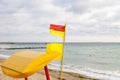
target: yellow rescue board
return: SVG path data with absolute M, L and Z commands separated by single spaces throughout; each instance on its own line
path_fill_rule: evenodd
M 60 56 L 60 54 L 54 53 L 50 53 L 48 54 L 40 52 L 33 51 L 27 50 L 28 51 L 24 51 L 18 52 L 14 54 L 10 57 L 1 65 L 3 73 L 9 76 L 16 78 L 22 78 L 27 77 L 39 71 L 40 70 L 49 63 L 53 60 Z

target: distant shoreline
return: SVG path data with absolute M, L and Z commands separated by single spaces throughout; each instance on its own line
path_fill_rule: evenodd
M 23 47 L 21 48 L 0 48 L 1 49 L 9 50 L 22 49 L 45 49 L 47 47 Z
M 42 44 L 53 43 L 51 42 L 0 42 L 0 44 L 25 44 L 23 43 L 28 44 Z M 111 44 L 120 44 L 120 42 L 64 42 L 67 43 L 82 43 L 80 44 L 84 43 L 82 44 L 86 43 L 91 44 L 91 43 L 96 44 L 97 43 L 104 44 L 108 43 L 107 44 L 111 43 L 109 44 L 113 43 Z M 57 43 L 61 43 L 63 42 L 59 42 Z

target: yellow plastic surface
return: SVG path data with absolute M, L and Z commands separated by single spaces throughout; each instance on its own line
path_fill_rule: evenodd
M 62 56 L 63 52 L 63 44 L 59 43 L 50 43 L 52 44 L 47 44 L 47 49 L 46 50 L 47 54 L 51 54 L 51 56 L 54 52 L 55 53 L 59 55 L 56 59 L 55 57 L 55 60 L 60 60 Z
M 34 51 L 30 51 L 30 50 L 18 52 L 14 54 L 10 57 L 1 65 L 3 73 L 9 76 L 16 78 L 22 78 L 27 77 L 37 72 L 42 69 L 42 68 L 48 64 L 53 60 L 57 58 L 57 59 L 61 57 L 61 52 L 62 46 L 61 44 L 57 44 L 53 43 L 55 44 L 49 44 L 48 43 L 46 52 L 48 53 L 43 53 Z

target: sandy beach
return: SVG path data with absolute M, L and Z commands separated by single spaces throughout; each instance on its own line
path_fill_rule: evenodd
M 97 80 L 99 79 L 95 79 L 87 77 L 87 76 L 75 73 L 65 72 L 63 72 L 63 80 Z M 31 80 L 46 80 L 46 76 L 45 75 L 44 70 L 40 70 L 40 71 L 34 74 L 27 79 Z M 59 71 L 55 70 L 51 70 L 50 68 L 49 73 L 50 71 L 50 76 L 51 80 L 59 80 Z M 23 78 L 19 79 L 20 78 L 12 78 L 3 74 L 0 68 L 0 80 L 25 80 Z M 0 64 L 5 60 L 0 59 Z

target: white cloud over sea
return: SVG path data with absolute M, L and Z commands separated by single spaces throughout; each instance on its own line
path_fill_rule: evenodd
M 67 41 L 71 41 L 73 42 L 77 41 L 82 42 L 120 42 L 120 0 L 0 0 L 0 42 L 15 42 L 13 41 L 20 42 L 41 42 L 46 41 L 44 42 L 51 41 L 56 41 L 60 39 L 53 36 L 49 34 L 49 25 L 50 23 L 63 24 L 63 26 L 66 22 L 67 26 Z

